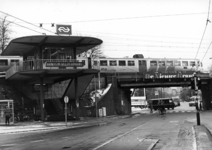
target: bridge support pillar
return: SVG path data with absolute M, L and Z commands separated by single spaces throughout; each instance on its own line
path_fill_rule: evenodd
M 211 86 L 212 82 L 209 83 L 211 84 L 202 85 L 201 92 L 202 90 L 202 96 L 203 110 L 211 110 L 212 108 L 212 102 L 211 104 L 212 100 L 212 91 L 211 93 L 212 89 L 212 84 Z
M 115 114 L 120 115 L 126 115 L 131 114 L 131 93 L 130 88 L 122 89 L 119 87 L 117 83 L 118 83 L 117 80 L 116 76 L 111 76 L 113 77 L 109 76 L 111 77 L 107 77 L 107 84 L 110 83 L 112 83 L 113 87 L 113 96 L 114 106 Z

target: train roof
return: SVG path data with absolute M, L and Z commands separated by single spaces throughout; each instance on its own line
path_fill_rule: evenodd
M 115 59 L 113 60 L 118 59 L 122 59 L 129 60 L 127 59 L 132 60 L 130 59 L 137 60 L 198 60 L 200 59 L 186 58 L 97 58 L 100 59 Z
M 0 55 L 0 58 L 22 58 L 22 56 L 4 56 Z

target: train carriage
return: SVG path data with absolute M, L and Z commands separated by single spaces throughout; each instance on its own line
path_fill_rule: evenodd
M 93 67 L 94 69 L 98 69 L 102 72 L 133 72 L 148 73 L 152 73 L 156 72 L 163 73 L 184 72 L 188 72 L 201 71 L 202 67 L 200 61 L 197 59 L 187 59 L 163 58 L 165 59 L 157 58 L 101 58 L 99 59 L 94 61 Z
M 77 67 L 79 69 L 85 69 L 89 68 L 96 69 L 100 70 L 100 72 L 105 72 L 134 73 L 147 73 L 151 74 L 156 72 L 161 73 L 167 73 L 180 72 L 184 73 L 187 72 L 202 71 L 202 66 L 199 60 L 197 59 L 187 59 L 165 58 L 100 58 L 92 60 L 91 60 L 87 58 L 78 58 L 77 60 L 67 59 L 53 59 L 33 60 L 33 59 L 25 61 L 25 67 L 28 62 L 27 66 L 31 68 L 32 70 L 37 69 L 36 66 L 38 67 L 42 62 L 43 66 L 43 69 L 74 69 L 73 65 Z M 17 56 L 0 56 L 0 71 L 3 72 L 7 71 L 11 66 L 15 64 L 22 65 L 23 61 L 23 57 Z M 36 64 L 39 63 L 39 65 Z
M 6 71 L 12 66 L 16 64 L 17 65 L 21 65 L 23 61 L 23 57 L 17 56 L 0 56 L 0 72 L 5 72 Z

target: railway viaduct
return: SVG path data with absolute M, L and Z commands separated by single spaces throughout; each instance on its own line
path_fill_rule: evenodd
M 15 86 L 29 97 L 37 100 L 40 107 L 41 120 L 44 120 L 44 109 L 47 109 L 44 101 L 48 99 L 49 100 L 54 101 L 53 105 L 57 105 L 59 110 L 63 110 L 64 106 L 62 103 L 65 96 L 68 96 L 70 100 L 69 105 L 72 111 L 76 117 L 85 116 L 95 116 L 100 108 L 105 107 L 107 111 L 107 115 L 122 115 L 131 113 L 131 93 L 130 88 L 155 87 L 187 86 L 190 86 L 192 74 L 153 74 L 155 75 L 136 73 L 113 73 L 101 72 L 98 70 L 92 69 L 89 64 L 89 60 L 85 62 L 80 62 L 76 60 L 76 55 L 86 51 L 93 47 L 102 43 L 100 39 L 90 37 L 44 36 L 29 36 L 12 40 L 2 54 L 4 56 L 23 56 L 24 60 L 23 64 L 14 66 L 9 69 L 6 74 L 6 78 L 7 84 Z M 88 86 L 98 83 L 94 78 L 97 79 L 99 73 L 104 84 L 103 87 L 111 85 L 109 90 L 102 100 L 96 101 L 96 104 L 91 107 L 82 107 L 83 104 L 88 102 L 84 102 L 81 96 L 86 91 Z M 212 102 L 212 80 L 209 74 L 200 73 L 197 75 L 201 77 L 202 83 L 203 107 L 205 110 L 212 109 L 211 100 Z M 60 60 L 63 59 L 64 55 L 59 55 L 61 51 L 68 52 L 75 61 L 69 61 L 65 62 Z M 56 63 L 50 59 L 43 59 L 46 57 L 48 58 L 54 55 L 58 55 L 58 60 Z M 86 69 L 81 69 L 77 67 L 85 64 L 89 67 Z M 39 85 L 36 92 L 31 90 L 35 85 Z M 72 69 L 66 69 L 66 67 L 72 67 Z M 54 69 L 54 67 L 58 67 L 58 69 Z

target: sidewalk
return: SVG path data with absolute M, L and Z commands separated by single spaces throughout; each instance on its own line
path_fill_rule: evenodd
M 30 132 L 34 131 L 49 130 L 56 130 L 70 128 L 77 128 L 90 126 L 94 126 L 103 125 L 109 123 L 112 119 L 121 118 L 125 118 L 130 116 L 131 115 L 127 115 L 123 116 L 113 116 L 94 118 L 96 117 L 90 117 L 82 118 L 79 120 L 71 121 L 67 121 L 67 124 L 64 120 L 64 122 L 43 122 L 39 121 L 25 122 L 19 122 L 8 126 L 4 125 L 5 124 L 0 125 L 0 134 L 4 134 L 19 133 Z
M 195 142 L 196 146 L 196 150 L 212 150 L 212 133 L 211 135 L 212 131 L 212 111 L 201 111 L 200 114 L 200 125 L 195 125 L 193 126 Z

